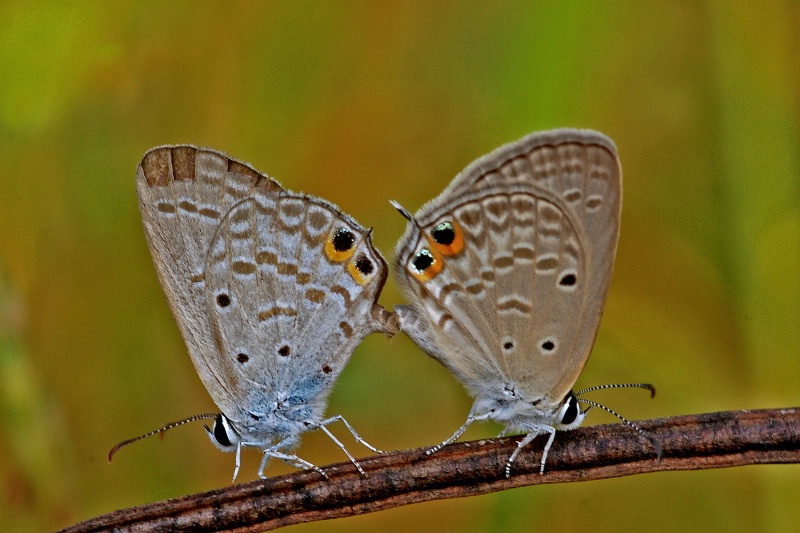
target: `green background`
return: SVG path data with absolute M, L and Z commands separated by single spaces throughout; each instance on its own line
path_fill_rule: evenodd
M 9 531 L 51 529 L 117 509 L 230 484 L 234 457 L 212 448 L 199 424 L 124 449 L 109 466 L 105 454 L 115 442 L 214 406 L 193 370 L 156 278 L 140 222 L 134 187 L 134 169 L 145 150 L 158 144 L 187 142 L 221 149 L 278 178 L 287 188 L 325 197 L 375 231 L 375 245 L 389 258 L 406 222 L 387 203 L 393 198 L 413 211 L 435 195 L 471 160 L 530 131 L 566 126 L 597 128 L 617 141 L 624 171 L 624 208 L 617 263 L 596 348 L 577 386 L 633 381 L 653 381 L 660 392 L 653 401 L 638 391 L 608 391 L 592 396 L 633 419 L 722 410 L 800 405 L 800 6 L 797 2 L 273 2 L 267 3 L 5 2 L 0 7 L 0 516 Z M 665 473 L 586 483 L 526 488 L 480 497 L 427 503 L 331 522 L 299 526 L 295 530 L 612 531 L 625 530 L 796 531 L 800 523 L 800 469 L 796 466 L 762 466 L 699 472 Z M 390 342 L 374 334 L 356 352 L 331 398 L 329 414 L 342 413 L 372 443 L 386 450 L 437 444 L 462 423 L 471 401 L 454 379 L 401 335 Z M 323 434 L 306 436 L 299 454 L 321 466 L 345 459 Z M 246 453 L 240 482 L 254 478 L 260 454 Z M 389 309 L 402 299 L 392 278 L 379 301 Z M 466 438 L 493 436 L 496 426 L 472 427 Z M 614 422 L 594 409 L 588 424 Z M 293 469 L 273 462 L 269 475 Z M 368 451 L 345 440 L 357 457 Z

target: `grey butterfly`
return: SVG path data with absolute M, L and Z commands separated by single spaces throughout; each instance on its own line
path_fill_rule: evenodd
M 458 439 L 473 421 L 491 419 L 506 426 L 503 433 L 525 433 L 506 465 L 506 477 L 518 452 L 539 434 L 550 434 L 541 459 L 540 473 L 557 430 L 569 430 L 581 425 L 587 412 L 579 409 L 578 401 L 602 407 L 571 392 L 589 356 L 597 332 L 611 276 L 618 239 L 621 204 L 621 173 L 615 146 L 609 138 L 597 132 L 565 129 L 530 134 L 475 161 L 459 174 L 439 196 L 425 205 L 413 216 L 395 204 L 410 222 L 394 253 L 397 278 L 412 305 L 396 307 L 401 329 L 422 349 L 449 369 L 475 399 L 466 423 L 429 454 Z M 649 384 L 625 384 L 652 390 Z
M 325 426 L 340 419 L 357 440 L 375 452 L 340 415 L 324 419 L 323 412 L 332 386 L 362 338 L 375 331 L 392 334 L 398 326 L 376 301 L 387 277 L 386 262 L 371 243 L 371 233 L 326 200 L 283 190 L 279 184 L 250 166 L 216 151 L 188 146 L 162 146 L 147 152 L 137 170 L 137 190 L 146 236 L 161 283 L 197 373 L 221 413 L 198 415 L 147 435 L 199 418 L 214 418 L 213 429 L 206 428 L 212 442 L 223 451 L 237 451 L 234 481 L 239 470 L 241 447 L 261 448 L 264 455 L 258 473 L 261 478 L 270 456 L 297 466 L 324 471 L 292 453 L 303 431 L 322 429 L 363 473 L 358 463 Z

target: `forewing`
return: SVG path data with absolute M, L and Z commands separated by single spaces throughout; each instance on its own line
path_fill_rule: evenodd
M 235 205 L 225 217 L 209 249 L 206 267 L 207 305 L 218 359 L 214 371 L 225 377 L 228 395 L 242 399 L 228 414 L 235 421 L 268 413 L 273 402 L 288 399 L 293 404 L 323 401 L 333 383 L 362 339 L 368 334 L 382 329 L 382 324 L 373 319 L 373 310 L 387 273 L 384 260 L 371 244 L 369 232 L 329 203 L 312 197 L 287 194 L 278 197 L 256 195 Z

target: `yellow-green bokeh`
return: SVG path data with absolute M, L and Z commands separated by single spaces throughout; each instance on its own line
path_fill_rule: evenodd
M 471 160 L 530 131 L 565 126 L 596 128 L 616 139 L 623 164 L 625 200 L 617 264 L 596 348 L 577 386 L 651 380 L 660 392 L 653 401 L 634 391 L 605 392 L 599 399 L 631 418 L 800 404 L 800 31 L 800 4 L 793 2 L 372 2 L 8 2 L 0 4 L 0 513 L 9 530 L 49 530 L 113 510 L 229 484 L 234 460 L 211 446 L 200 427 L 187 427 L 124 450 L 110 466 L 104 457 L 114 442 L 214 406 L 194 373 L 158 283 L 141 228 L 134 188 L 134 169 L 145 150 L 158 144 L 186 142 L 213 147 L 254 164 L 292 189 L 325 197 L 374 230 L 375 244 L 389 257 L 405 223 L 386 201 L 393 198 L 413 211 L 440 191 Z M 590 483 L 526 488 L 481 497 L 423 504 L 332 522 L 298 526 L 299 530 L 568 531 L 791 531 L 800 526 L 800 466 L 766 466 L 702 472 L 657 474 Z M 331 398 L 329 414 L 342 413 L 369 440 L 384 450 L 436 444 L 463 421 L 471 401 L 452 377 L 401 336 L 389 341 L 373 335 L 358 349 Z M 300 455 L 320 465 L 344 459 L 323 434 L 307 436 Z M 402 299 L 390 278 L 380 302 L 389 308 Z M 241 480 L 253 478 L 260 457 L 246 453 Z M 467 437 L 490 436 L 495 427 L 472 428 Z M 589 424 L 613 421 L 593 411 Z M 291 471 L 286 465 L 273 464 L 269 474 Z M 346 440 L 356 456 L 367 452 Z

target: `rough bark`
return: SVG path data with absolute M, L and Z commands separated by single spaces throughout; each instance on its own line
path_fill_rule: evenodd
M 653 445 L 622 424 L 587 427 L 570 432 L 559 432 L 549 454 L 544 475 L 539 475 L 539 462 L 545 437 L 539 437 L 521 452 L 513 466 L 510 479 L 504 476 L 504 466 L 520 437 L 455 443 L 428 457 L 423 448 L 393 452 L 358 460 L 369 477 L 362 477 L 350 463 L 341 463 L 323 468 L 330 478 L 325 480 L 317 472 L 301 471 L 288 475 L 226 487 L 213 491 L 117 511 L 75 525 L 65 530 L 70 532 L 183 530 L 244 532 L 268 530 L 292 524 L 362 514 L 423 501 L 477 495 L 528 485 L 584 481 L 661 471 L 696 470 L 768 463 L 800 463 L 800 407 L 768 410 L 724 412 L 637 421 L 637 425 L 661 443 L 664 455 L 659 463 Z

